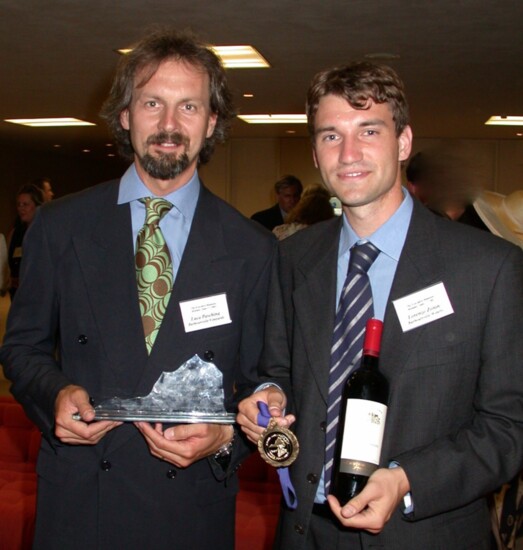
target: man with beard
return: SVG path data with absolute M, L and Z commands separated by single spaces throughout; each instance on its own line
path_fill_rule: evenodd
M 135 161 L 121 178 L 47 204 L 38 216 L 27 238 L 19 295 L 13 305 L 0 358 L 14 394 L 44 434 L 38 465 L 38 495 L 35 547 L 40 549 L 189 548 L 233 548 L 237 467 L 249 448 L 231 424 L 157 424 L 94 420 L 93 404 L 115 396 L 126 398 L 147 395 L 163 371 L 173 371 L 196 354 L 212 361 L 222 374 L 226 409 L 233 412 L 246 387 L 257 383 L 256 368 L 261 350 L 268 280 L 276 243 L 265 231 L 208 191 L 198 177 L 197 166 L 209 160 L 215 141 L 224 139 L 234 112 L 223 68 L 215 54 L 191 36 L 161 30 L 144 39 L 120 62 L 111 91 L 102 113 L 114 133 L 123 155 Z M 194 326 L 190 317 L 196 315 L 202 300 L 219 316 L 210 315 Z M 150 266 L 147 250 L 158 246 L 156 266 Z M 147 237 L 152 231 L 154 244 Z

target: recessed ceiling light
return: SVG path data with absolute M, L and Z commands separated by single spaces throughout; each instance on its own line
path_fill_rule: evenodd
M 250 93 L 244 93 L 243 96 L 245 98 L 254 98 L 254 94 Z
M 5 119 L 6 122 L 33 127 L 54 127 L 77 126 L 95 126 L 95 124 L 75 118 L 67 117 L 60 118 L 45 118 L 23 119 Z
M 491 116 L 485 123 L 485 125 L 493 125 L 514 126 L 523 126 L 523 116 L 512 116 L 498 115 L 496 116 Z
M 231 46 L 211 46 L 209 47 L 221 60 L 224 67 L 227 68 L 237 69 L 242 68 L 269 68 L 270 65 L 266 59 L 253 47 L 249 45 L 233 45 Z M 119 53 L 125 55 L 130 53 L 133 49 L 125 48 L 115 50 Z
M 239 118 L 250 124 L 303 124 L 307 122 L 307 118 L 305 114 L 256 114 L 250 115 L 238 115 Z

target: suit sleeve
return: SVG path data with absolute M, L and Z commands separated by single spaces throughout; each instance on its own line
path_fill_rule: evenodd
M 54 425 L 54 407 L 56 396 L 61 389 L 70 383 L 62 373 L 56 355 L 56 337 L 59 305 L 54 292 L 56 264 L 50 253 L 49 241 L 42 213 L 39 210 L 24 239 L 24 253 L 21 271 L 21 283 L 10 309 L 8 327 L 0 353 L 0 361 L 3 365 L 5 376 L 12 382 L 11 391 L 15 397 L 24 407 L 27 414 L 38 426 L 46 438 L 51 439 Z
M 511 247 L 500 262 L 493 286 L 488 296 L 477 294 L 479 300 L 485 300 L 487 312 L 480 338 L 472 341 L 472 345 L 479 346 L 479 364 L 470 419 L 456 430 L 436 439 L 429 444 L 400 454 L 391 458 L 399 462 L 406 472 L 410 483 L 414 506 L 410 519 L 417 520 L 461 507 L 488 494 L 518 473 L 523 467 L 523 315 L 523 255 L 519 249 Z M 409 429 L 409 419 L 405 418 L 403 424 L 405 429 Z M 470 368 L 470 365 L 455 365 L 456 368 Z
M 242 315 L 242 332 L 239 353 L 239 362 L 240 368 L 236 378 L 236 390 L 234 398 L 235 404 L 245 397 L 251 394 L 255 387 L 259 385 L 260 381 L 259 363 L 264 341 L 264 332 L 263 328 L 266 320 L 269 283 L 277 249 L 277 241 L 271 237 L 266 243 L 264 249 L 259 251 L 255 264 L 257 268 L 252 270 L 249 278 L 252 282 L 245 297 Z M 229 465 L 225 470 L 212 458 L 210 458 L 211 467 L 215 476 L 219 480 L 227 478 L 237 470 L 240 463 L 252 452 L 253 447 L 241 430 L 235 429 L 235 435 L 233 449 Z
M 268 308 L 265 326 L 265 335 L 266 341 L 260 361 L 260 374 L 263 382 L 271 382 L 280 386 L 286 394 L 288 402 L 287 409 L 292 408 L 292 396 L 290 378 L 290 370 L 291 356 L 290 347 L 292 327 L 293 310 L 292 303 L 284 303 L 284 293 L 282 287 L 285 279 L 280 270 L 282 264 L 278 256 L 273 265 L 270 282 Z M 286 296 L 291 296 L 289 291 Z

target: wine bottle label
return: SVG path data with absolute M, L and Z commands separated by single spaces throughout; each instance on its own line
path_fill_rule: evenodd
M 360 471 L 351 471 L 360 467 L 352 463 L 368 463 L 376 467 L 379 463 L 387 410 L 387 406 L 378 402 L 359 399 L 348 399 L 346 406 L 345 423 L 343 431 L 340 466 L 342 472 L 370 475 Z M 343 468 L 351 468 L 350 472 Z
M 350 460 L 340 459 L 339 472 L 354 475 L 360 475 L 368 477 L 377 469 L 377 465 L 372 463 L 359 461 L 355 460 Z

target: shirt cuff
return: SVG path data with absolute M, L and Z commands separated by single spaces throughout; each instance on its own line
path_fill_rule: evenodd
M 410 491 L 405 494 L 400 505 L 402 509 L 402 514 L 407 515 L 412 514 L 414 510 L 414 505 L 411 492 Z M 388 467 L 392 469 L 393 468 L 401 467 L 399 463 L 395 461 L 391 461 Z

